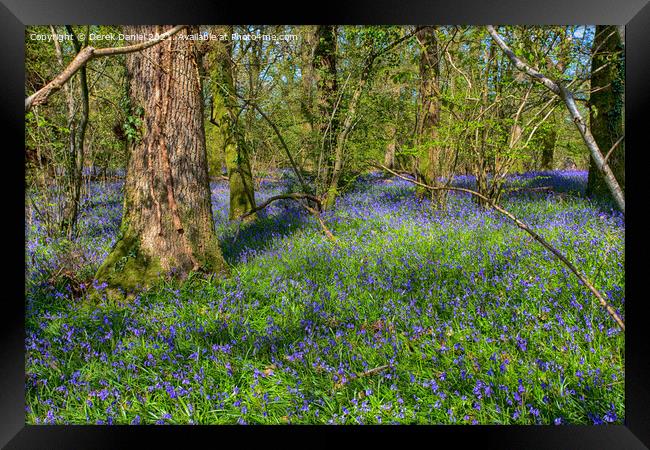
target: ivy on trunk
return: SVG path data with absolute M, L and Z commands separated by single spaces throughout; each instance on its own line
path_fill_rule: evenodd
M 172 274 L 183 278 L 193 271 L 213 272 L 226 275 L 227 267 L 220 250 L 214 229 L 207 165 L 200 82 L 197 67 L 197 55 L 192 41 L 182 39 L 189 31 L 183 30 L 179 35 L 181 39 L 170 39 L 140 52 L 128 54 L 126 60 L 130 96 L 133 104 L 142 107 L 144 113 L 140 140 L 131 143 L 125 186 L 124 212 L 120 238 L 100 268 L 96 277 L 112 286 L 130 290 L 148 286 L 161 275 Z M 164 28 L 153 26 L 126 26 L 124 34 L 145 35 L 161 33 Z

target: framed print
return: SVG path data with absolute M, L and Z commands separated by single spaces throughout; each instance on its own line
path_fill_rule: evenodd
M 134 445 L 135 437 L 158 441 L 223 438 L 302 439 L 444 438 L 489 448 L 646 448 L 650 445 L 643 287 L 643 134 L 648 95 L 648 6 L 641 0 L 616 5 L 603 2 L 440 2 L 328 4 L 311 10 L 268 3 L 258 7 L 233 3 L 21 2 L 4 0 L 2 8 L 4 53 L 2 103 L 6 147 L 7 263 L 2 357 L 2 444 L 10 448 L 110 448 Z

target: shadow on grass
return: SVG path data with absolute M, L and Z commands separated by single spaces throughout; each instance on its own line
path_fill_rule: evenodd
M 273 207 L 273 212 L 260 211 L 256 220 L 239 225 L 235 222 L 220 238 L 220 245 L 224 258 L 228 264 L 233 265 L 239 263 L 245 253 L 255 253 L 270 248 L 274 240 L 289 238 L 308 223 L 309 217 L 295 202 L 279 200 Z

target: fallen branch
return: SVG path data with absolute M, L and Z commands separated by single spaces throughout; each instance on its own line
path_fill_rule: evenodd
M 91 46 L 84 47 L 76 56 L 65 69 L 50 82 L 39 90 L 25 99 L 25 112 L 27 113 L 34 106 L 45 104 L 50 96 L 52 94 L 61 89 L 66 82 L 82 67 L 86 65 L 90 60 L 100 57 L 130 53 L 140 51 L 152 46 L 166 39 L 186 27 L 186 25 L 178 25 L 150 40 L 129 46 L 97 49 Z
M 322 210 L 322 203 L 319 197 L 310 194 L 302 193 L 292 193 L 288 194 L 284 194 L 271 197 L 261 204 L 237 218 L 239 222 L 239 226 L 241 226 L 242 220 L 265 208 L 275 201 L 285 199 L 289 199 L 297 201 L 300 205 L 313 215 L 318 221 L 325 235 L 332 241 L 336 241 L 336 237 L 331 232 L 321 217 L 320 210 Z M 305 203 L 301 202 L 301 200 L 306 200 L 313 201 L 318 207 L 314 208 Z M 236 239 L 239 233 L 239 227 L 235 238 Z
M 328 228 L 323 220 L 321 215 L 319 211 L 311 207 L 306 203 L 300 203 L 306 209 L 313 215 L 315 216 L 321 227 L 323 231 L 330 241 L 335 242 L 336 238 L 331 232 Z
M 624 322 L 620 316 L 612 306 L 608 304 L 604 297 L 586 277 L 559 251 L 527 225 L 511 213 L 501 207 L 485 196 L 475 191 L 466 188 L 446 186 L 433 187 L 402 175 L 380 164 L 372 164 L 368 164 L 386 171 L 400 178 L 429 190 L 448 190 L 468 193 L 482 199 L 486 204 L 511 220 L 521 229 L 525 231 L 543 246 L 552 253 L 572 271 L 576 276 L 593 294 L 598 300 L 601 305 L 616 322 L 621 329 L 625 332 L 625 326 Z
M 384 371 L 390 368 L 390 365 L 383 365 L 357 374 L 353 374 L 346 382 L 339 382 L 334 385 L 334 389 L 339 389 L 349 382 L 360 378 L 370 376 Z
M 553 191 L 553 187 L 551 186 L 542 186 L 540 187 L 524 187 L 508 188 L 503 191 L 507 192 L 528 191 Z
M 492 25 L 488 25 L 487 30 L 496 43 L 517 68 L 528 75 L 534 80 L 539 82 L 561 98 L 564 102 L 573 119 L 573 120 L 590 152 L 593 159 L 596 165 L 603 175 L 606 183 L 613 197 L 622 213 L 625 214 L 625 201 L 623 192 L 600 149 L 579 111 L 572 93 L 563 85 L 548 78 L 518 58 L 496 31 Z

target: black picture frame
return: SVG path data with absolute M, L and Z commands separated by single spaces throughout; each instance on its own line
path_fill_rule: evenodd
M 3 62 L 0 66 L 0 107 L 3 129 L 2 140 L 4 168 L 2 197 L 5 231 L 2 261 L 8 263 L 1 272 L 5 277 L 0 297 L 4 302 L 0 313 L 4 323 L 0 330 L 0 443 L 7 448 L 122 448 L 136 446 L 141 438 L 149 448 L 160 443 L 182 442 L 185 448 L 205 441 L 209 446 L 238 445 L 254 437 L 272 446 L 294 442 L 309 446 L 312 441 L 324 444 L 331 440 L 360 439 L 365 445 L 391 437 L 413 439 L 414 445 L 428 445 L 451 439 L 456 447 L 468 444 L 481 448 L 560 448 L 639 449 L 650 447 L 650 363 L 645 310 L 643 253 L 645 236 L 642 215 L 647 198 L 644 192 L 642 153 L 649 144 L 644 138 L 650 88 L 650 4 L 645 0 L 608 1 L 604 0 L 507 0 L 491 3 L 479 0 L 429 1 L 332 1 L 311 5 L 268 2 L 257 5 L 247 2 L 196 0 L 173 1 L 147 0 L 138 2 L 119 0 L 107 2 L 83 0 L 0 0 L 0 48 Z M 421 426 L 414 427 L 376 426 L 337 427 L 295 426 L 256 427 L 214 426 L 67 426 L 25 425 L 24 372 L 24 274 L 25 250 L 19 236 L 24 235 L 24 63 L 24 26 L 50 24 L 200 23 L 267 24 L 494 24 L 607 24 L 626 25 L 626 173 L 626 201 L 631 204 L 626 219 L 626 322 L 625 425 L 601 426 Z M 235 439 L 236 444 L 227 444 L 226 436 Z

